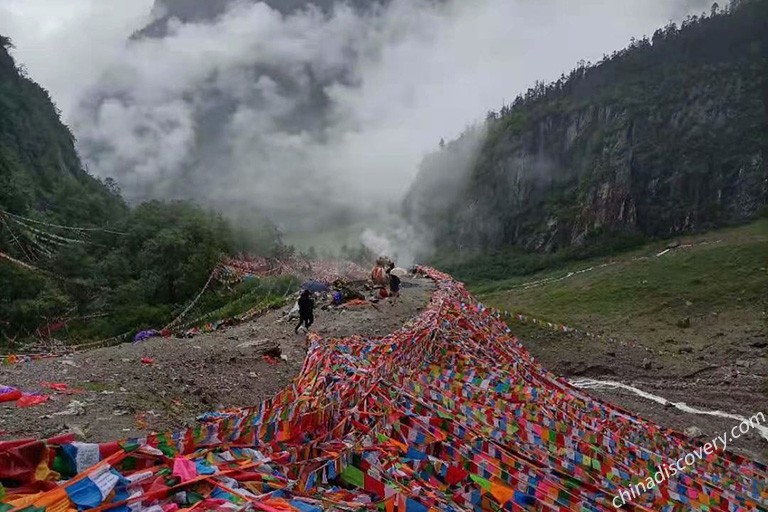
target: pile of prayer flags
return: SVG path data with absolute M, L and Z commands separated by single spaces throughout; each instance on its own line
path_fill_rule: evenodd
M 0 512 L 28 510 L 146 510 L 170 512 L 180 510 L 255 510 L 268 511 L 373 510 L 409 512 L 483 510 L 614 511 L 613 499 L 620 492 L 696 449 L 685 437 L 591 397 L 548 372 L 531 357 L 504 322 L 504 315 L 477 302 L 459 283 L 432 268 L 418 269 L 437 283 L 431 302 L 418 318 L 386 337 L 322 339 L 310 334 L 311 347 L 301 373 L 290 387 L 252 408 L 219 411 L 202 416 L 197 427 L 99 445 L 53 440 L 0 445 L 0 469 L 4 460 L 25 460 L 15 477 L 0 476 L 7 489 L 0 501 Z M 634 498 L 625 509 L 647 511 L 764 511 L 768 500 L 768 474 L 766 466 L 731 453 L 712 453 L 688 470 Z

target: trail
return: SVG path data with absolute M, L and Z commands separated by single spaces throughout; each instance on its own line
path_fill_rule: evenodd
M 81 433 L 80 441 L 102 442 L 121 437 L 146 435 L 150 432 L 181 428 L 193 424 L 198 416 L 218 407 L 249 406 L 272 396 L 290 383 L 300 371 L 306 355 L 306 336 L 293 334 L 293 322 L 280 322 L 285 307 L 235 326 L 189 338 L 153 338 L 140 343 L 124 343 L 132 339 L 133 331 L 102 348 L 103 340 L 80 347 L 84 351 L 62 357 L 6 366 L 0 361 L 0 385 L 11 385 L 30 392 L 44 392 L 52 397 L 43 405 L 26 409 L 0 403 L 0 440 L 33 437 L 49 437 L 75 429 Z M 430 280 L 407 281 L 418 286 L 403 289 L 402 299 L 396 306 L 364 307 L 341 311 L 317 309 L 314 329 L 323 336 L 336 337 L 357 334 L 368 336 L 382 335 L 396 330 L 413 318 L 426 306 L 433 288 Z M 267 341 L 279 345 L 287 360 L 279 359 L 271 363 L 264 359 L 258 346 Z M 80 391 L 72 395 L 54 393 L 42 386 L 43 382 L 58 382 Z M 55 416 L 74 400 L 84 403 L 84 410 L 76 414 Z M 153 364 L 142 364 L 142 358 L 150 358 Z
M 749 418 L 736 414 L 729 413 L 717 410 L 709 410 L 689 406 L 683 402 L 672 402 L 664 398 L 629 385 L 620 382 L 597 380 L 586 378 L 572 379 L 570 383 L 574 386 L 580 389 L 590 390 L 601 389 L 622 389 L 633 393 L 645 399 L 650 400 L 665 406 L 671 406 L 681 411 L 692 414 L 712 416 L 749 422 Z M 768 426 L 758 425 L 753 425 L 753 428 L 758 431 L 763 438 L 768 440 Z
M 528 289 L 563 281 L 574 277 L 600 269 L 615 265 L 621 263 L 617 260 L 608 261 L 608 262 L 569 272 L 559 277 L 550 277 L 542 279 L 520 283 L 516 285 L 509 287 L 509 290 Z M 693 243 L 688 243 L 673 247 L 666 248 L 660 252 L 646 256 L 637 256 L 632 258 L 630 262 L 644 261 L 654 257 L 660 258 L 672 252 L 683 250 L 698 246 L 723 243 L 723 240 L 704 240 Z M 759 239 L 762 237 L 753 237 Z M 627 262 L 620 262 L 626 264 Z

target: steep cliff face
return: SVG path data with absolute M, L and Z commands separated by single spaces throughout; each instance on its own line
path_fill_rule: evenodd
M 672 26 L 657 32 L 652 41 L 642 40 L 596 66 L 583 66 L 550 86 L 541 85 L 498 113 L 489 113 L 484 141 L 478 146 L 462 180 L 457 181 L 455 168 L 448 185 L 442 186 L 443 167 L 434 165 L 435 157 L 426 161 L 406 204 L 413 220 L 437 233 L 438 247 L 487 249 L 515 245 L 542 252 L 590 242 L 594 237 L 620 232 L 662 237 L 753 219 L 767 203 L 768 94 L 768 1 L 752 0 L 729 12 L 701 20 L 689 20 L 681 31 Z M 460 140 L 446 146 L 442 159 L 456 161 L 474 145 Z M 449 204 L 437 204 L 425 194 L 426 187 L 452 198 Z M 440 185 L 422 187 L 427 182 Z
M 35 211 L 55 221 L 86 224 L 108 221 L 111 216 L 123 208 L 122 200 L 103 184 L 88 174 L 83 168 L 74 147 L 74 137 L 66 126 L 61 123 L 58 113 L 47 92 L 20 73 L 8 50 L 11 41 L 0 35 L 0 208 L 20 215 Z M 4 241 L 0 237 L 0 248 Z

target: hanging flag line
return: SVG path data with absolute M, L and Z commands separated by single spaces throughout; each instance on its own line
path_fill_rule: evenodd
M 5 253 L 0 252 L 0 258 L 5 260 L 12 264 L 29 271 L 50 277 L 60 281 L 80 286 L 103 290 L 104 291 L 108 291 L 108 289 L 88 283 L 88 282 L 76 279 L 67 278 L 16 259 Z
M 219 411 L 202 416 L 197 427 L 111 443 L 89 444 L 61 440 L 33 441 L 7 448 L 0 444 L 0 469 L 8 456 L 15 460 L 16 482 L 27 487 L 7 489 L 1 501 L 14 512 L 31 507 L 53 511 L 73 508 L 98 510 L 170 509 L 300 511 L 376 509 L 403 512 L 486 510 L 610 511 L 616 491 L 637 482 L 696 448 L 686 437 L 592 397 L 542 368 L 511 333 L 501 312 L 485 307 L 448 276 L 424 267 L 419 271 L 437 283 L 430 305 L 415 320 L 388 336 L 373 338 L 358 336 L 329 339 L 310 334 L 310 349 L 301 373 L 288 388 L 255 407 Z M 677 510 L 751 512 L 768 510 L 768 467 L 729 452 L 713 452 L 685 474 L 679 474 L 636 498 L 627 510 L 672 512 Z
M 635 341 L 627 342 L 613 337 L 578 329 L 556 322 L 552 322 L 521 313 L 515 313 L 504 310 L 501 312 L 507 321 L 513 320 L 518 322 L 537 325 L 545 327 L 557 332 L 568 333 L 572 333 L 581 336 L 616 344 L 623 346 L 638 347 L 650 353 L 657 353 L 653 349 Z M 669 355 L 675 357 L 678 355 L 670 352 Z
M 6 221 L 5 217 L 0 215 L 0 219 L 3 223 L 3 225 L 9 233 L 14 242 L 19 248 L 19 249 L 29 261 L 32 261 L 32 256 L 27 250 L 18 238 L 10 226 Z
M 2 214 L 15 219 L 55 228 L 73 231 L 84 232 L 103 232 L 122 236 L 126 236 L 127 233 L 117 231 L 104 228 L 88 227 L 81 227 L 67 226 L 41 221 L 27 217 L 11 213 L 7 211 L 0 209 L 0 214 Z
M 209 287 L 215 276 L 220 269 L 218 262 L 214 267 L 205 283 L 199 292 L 195 297 L 178 316 L 163 328 L 162 330 L 167 330 L 171 328 L 180 322 L 186 315 L 198 302 L 204 293 Z
M 247 311 L 234 317 L 208 321 L 198 326 L 210 313 L 184 323 L 180 323 L 194 307 L 213 282 L 231 283 L 235 281 L 239 282 L 250 274 L 231 273 L 226 266 L 219 264 L 213 269 L 206 282 L 196 296 L 174 320 L 160 331 L 151 330 L 152 336 L 158 336 L 169 337 L 175 334 L 180 337 L 189 338 L 201 333 L 215 331 L 223 327 L 234 325 L 248 321 L 263 314 L 277 306 L 258 304 Z M 104 339 L 66 347 L 65 351 L 53 353 L 19 354 L 0 355 L 0 365 L 8 365 L 31 362 L 42 359 L 54 358 L 94 349 L 116 346 L 130 339 L 135 333 L 135 329 L 120 335 Z M 321 262 L 314 268 L 327 279 L 334 280 L 349 272 L 356 272 L 356 265 L 346 262 L 332 264 L 331 262 Z M 42 270 L 9 257 L 12 262 L 17 262 L 22 265 L 28 270 Z M 283 296 L 287 298 L 290 294 L 291 289 L 289 283 L 283 292 Z M 287 265 L 285 269 L 292 271 Z M 67 278 L 58 277 L 63 280 Z M 236 260 L 227 260 L 231 262 Z
M 42 237 L 44 243 L 49 243 L 61 246 L 69 244 L 100 245 L 87 240 L 70 238 L 47 232 L 36 228 L 23 222 L 18 222 L 18 225 Z

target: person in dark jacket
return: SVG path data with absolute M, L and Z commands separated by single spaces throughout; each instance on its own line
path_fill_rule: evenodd
M 391 272 L 395 269 L 394 263 L 391 263 L 387 271 L 388 278 L 389 282 L 389 292 L 391 300 L 390 303 L 393 307 L 400 294 L 400 287 L 401 281 L 399 277 Z
M 298 330 L 303 324 L 308 331 L 314 320 L 314 302 L 310 295 L 309 290 L 304 290 L 298 301 L 300 319 L 298 324 L 295 329 L 295 332 L 298 333 Z

